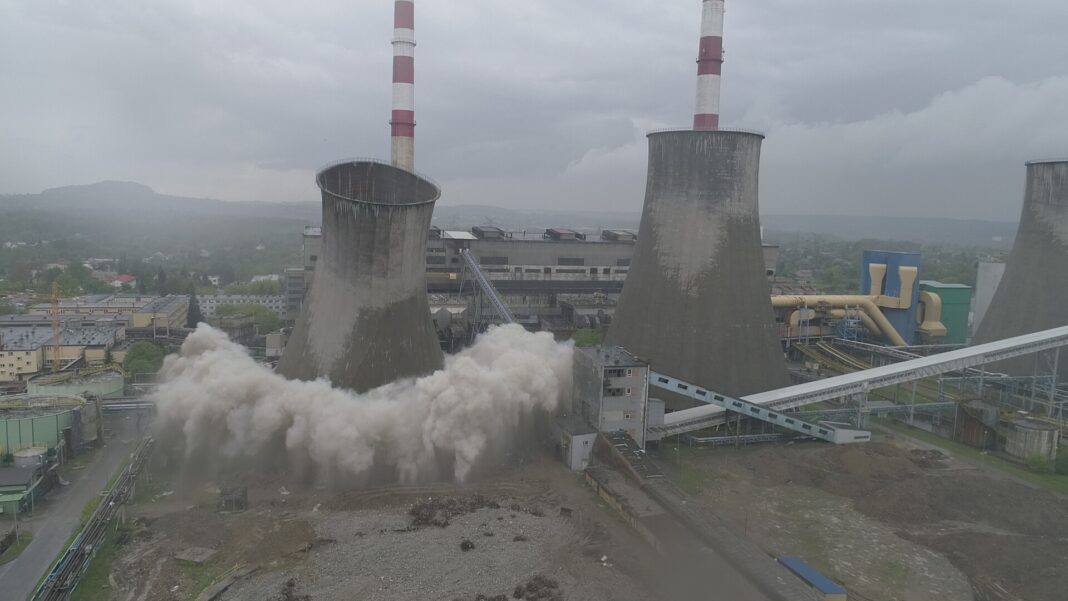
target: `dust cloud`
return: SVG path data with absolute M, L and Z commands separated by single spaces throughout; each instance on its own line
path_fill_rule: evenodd
M 438 477 L 439 458 L 450 457 L 454 479 L 462 482 L 488 450 L 505 446 L 534 412 L 553 411 L 570 388 L 572 346 L 555 342 L 549 333 L 529 333 L 517 325 L 497 326 L 480 337 L 473 346 L 446 358 L 444 368 L 424 377 L 398 381 L 361 394 L 334 388 L 324 379 L 306 382 L 286 379 L 254 361 L 243 346 L 229 340 L 226 334 L 203 323 L 182 344 L 179 353 L 166 357 L 161 373 L 163 383 L 153 397 L 158 407 L 157 431 L 182 437 L 187 452 L 209 449 L 223 458 L 255 457 L 283 443 L 288 454 L 307 457 L 324 472 L 360 477 L 386 466 L 402 482 L 410 483 Z

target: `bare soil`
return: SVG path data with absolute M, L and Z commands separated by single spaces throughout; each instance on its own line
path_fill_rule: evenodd
M 926 601 L 954 599 L 988 601 L 1061 601 L 1068 590 L 1068 501 L 1045 490 L 1027 487 L 997 474 L 991 474 L 936 451 L 920 448 L 905 440 L 884 437 L 870 444 L 834 446 L 812 443 L 733 450 L 712 450 L 691 452 L 682 470 L 692 470 L 687 480 L 700 488 L 699 499 L 746 531 L 771 553 L 801 555 L 864 599 Z

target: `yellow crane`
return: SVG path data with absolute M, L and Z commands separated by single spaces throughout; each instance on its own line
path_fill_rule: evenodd
M 59 306 L 60 292 L 58 279 L 53 282 L 51 299 L 52 351 L 52 372 L 59 372 L 60 361 L 61 335 L 60 329 Z

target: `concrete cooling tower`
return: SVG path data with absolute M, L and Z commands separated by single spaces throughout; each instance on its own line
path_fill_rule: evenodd
M 1028 163 L 1023 207 L 1015 242 L 999 286 L 975 334 L 975 343 L 983 343 L 1057 327 L 1068 325 L 1068 160 L 1062 161 L 1038 161 Z M 1032 375 L 1035 368 L 1035 357 L 1027 356 L 993 365 L 991 369 L 1017 375 Z M 1068 378 L 1068 360 L 1062 352 L 1059 365 L 1059 379 Z M 1039 375 L 1048 375 L 1050 369 L 1042 364 Z
M 735 131 L 668 131 L 650 134 L 647 188 L 637 245 L 606 344 L 620 346 L 648 361 L 656 371 L 726 394 L 739 396 L 785 386 L 789 380 L 770 301 L 762 254 L 758 209 L 758 178 L 762 135 Z
M 427 235 L 439 187 L 407 170 L 374 161 L 345 162 L 325 169 L 316 176 L 322 195 L 322 246 L 312 285 L 277 370 L 286 377 L 307 380 L 325 376 L 336 386 L 361 392 L 400 378 L 424 375 L 442 366 L 442 355 L 431 320 L 425 285 L 425 256 Z

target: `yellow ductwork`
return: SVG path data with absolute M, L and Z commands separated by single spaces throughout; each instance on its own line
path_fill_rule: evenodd
M 911 307 L 913 292 L 918 276 L 918 268 L 914 266 L 902 266 L 898 268 L 898 275 L 900 283 L 900 292 L 896 297 L 883 294 L 883 284 L 887 270 L 887 265 L 879 263 L 870 263 L 868 267 L 871 283 L 869 292 L 877 306 L 898 309 L 907 309 Z
M 771 296 L 773 308 L 790 308 L 790 307 L 821 310 L 825 308 L 836 309 L 858 309 L 868 316 L 879 333 L 896 346 L 907 346 L 907 344 L 875 303 L 872 297 L 860 295 L 815 295 L 793 296 Z
M 859 319 L 868 331 L 877 336 L 882 336 L 883 334 L 876 323 L 864 311 L 854 308 L 821 310 L 811 309 L 800 309 L 791 313 L 789 320 L 789 326 L 791 330 L 795 329 L 800 330 L 801 315 L 803 310 L 812 310 L 816 317 L 826 317 L 838 319 L 849 318 Z
M 941 321 L 942 307 L 942 302 L 940 296 L 928 291 L 920 291 L 919 296 L 919 306 L 917 314 L 917 320 L 920 324 L 918 328 L 921 332 L 929 336 L 943 337 L 947 334 L 947 329 Z

